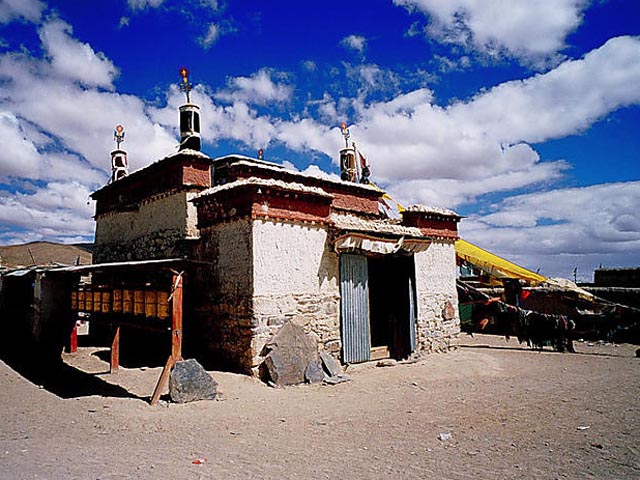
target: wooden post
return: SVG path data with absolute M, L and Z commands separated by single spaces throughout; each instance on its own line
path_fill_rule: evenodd
M 173 279 L 174 283 L 174 288 L 172 300 L 172 345 L 171 354 L 175 361 L 182 361 L 182 339 L 183 317 L 183 275 L 174 275 Z
M 68 347 L 68 352 L 71 353 L 77 353 L 78 343 L 77 328 L 77 324 L 74 324 L 74 326 L 70 335 L 70 337 Z
M 114 374 L 118 372 L 119 366 L 119 355 L 120 325 L 116 325 L 114 336 L 113 338 L 111 348 L 110 369 L 110 373 Z
M 171 348 L 171 353 L 167 361 L 155 388 L 150 403 L 151 405 L 155 405 L 158 401 L 172 369 L 176 362 L 182 360 L 182 336 L 183 314 L 183 278 L 182 274 L 174 274 L 173 279 L 172 306 Z
M 162 391 L 169 377 L 169 375 L 175 363 L 173 356 L 169 356 L 164 368 L 159 378 L 151 398 L 150 405 L 156 405 L 160 397 Z

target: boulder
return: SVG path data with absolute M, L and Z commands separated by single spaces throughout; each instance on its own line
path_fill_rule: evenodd
M 309 362 L 305 371 L 305 380 L 309 383 L 319 383 L 323 381 L 325 375 L 321 365 L 318 360 L 313 360 Z
M 169 391 L 172 402 L 183 403 L 200 400 L 211 400 L 215 399 L 217 392 L 217 383 L 194 358 L 188 360 L 177 362 L 171 372 L 169 379 Z
M 324 370 L 330 378 L 331 377 L 336 376 L 342 373 L 342 369 L 336 360 L 332 356 L 325 352 L 320 352 L 320 358 Z
M 317 341 L 305 333 L 303 328 L 291 322 L 287 322 L 276 336 L 269 342 L 268 347 L 271 351 L 265 358 L 264 364 L 271 380 L 278 386 L 293 385 L 305 382 L 305 373 L 312 362 L 318 363 L 318 350 Z

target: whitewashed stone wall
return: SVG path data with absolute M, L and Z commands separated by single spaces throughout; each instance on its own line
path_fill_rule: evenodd
M 197 219 L 197 212 L 195 207 L 189 200 L 195 196 L 196 192 L 179 192 L 172 194 L 153 197 L 141 203 L 138 211 L 126 212 L 112 212 L 99 215 L 96 220 L 94 263 L 169 257 L 183 253 L 176 250 L 176 242 L 183 239 L 198 238 Z
M 273 336 L 286 321 L 290 320 L 304 327 L 305 331 L 316 334 L 321 348 L 335 354 L 340 352 L 341 346 L 340 338 L 338 256 L 329 249 L 327 232 L 325 226 L 259 220 L 253 222 L 253 254 L 254 258 L 253 287 L 254 296 L 253 313 L 256 334 L 253 341 L 254 367 L 262 361 L 261 353 L 265 343 Z
M 418 308 L 417 325 L 417 350 L 425 352 L 439 352 L 446 351 L 457 346 L 460 330 L 460 324 L 457 306 L 458 302 L 456 286 L 456 256 L 453 242 L 445 241 L 440 242 L 434 241 L 427 250 L 414 255 L 415 263 L 416 288 Z M 453 318 L 446 319 L 445 311 L 448 301 L 453 307 Z

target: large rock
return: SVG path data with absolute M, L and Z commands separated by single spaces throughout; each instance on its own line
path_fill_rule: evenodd
M 183 403 L 200 400 L 211 400 L 215 399 L 217 392 L 217 383 L 194 358 L 188 360 L 177 362 L 171 372 L 169 379 L 169 391 L 172 402 Z
M 328 376 L 331 377 L 336 376 L 342 373 L 342 369 L 336 360 L 332 356 L 325 352 L 320 352 L 320 358 L 323 367 Z
M 305 380 L 309 383 L 313 384 L 315 383 L 319 383 L 323 381 L 325 375 L 321 365 L 318 360 L 312 360 L 308 365 L 305 371 Z
M 271 350 L 265 359 L 264 364 L 271 379 L 278 386 L 294 385 L 305 382 L 305 373 L 311 362 L 318 364 L 318 348 L 317 341 L 305 333 L 303 328 L 291 322 L 287 322 L 267 346 Z

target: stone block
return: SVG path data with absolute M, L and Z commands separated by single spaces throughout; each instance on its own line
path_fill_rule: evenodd
M 217 383 L 194 358 L 176 363 L 170 374 L 169 381 L 169 391 L 172 401 L 179 403 L 183 403 L 200 400 L 211 400 L 215 399 L 217 392 Z
M 305 380 L 309 383 L 313 384 L 322 382 L 324 378 L 324 373 L 322 368 L 320 364 L 317 360 L 313 360 L 309 362 L 305 371 Z
M 266 346 L 271 350 L 264 360 L 264 364 L 271 380 L 277 385 L 281 386 L 298 384 L 305 382 L 305 373 L 311 362 L 318 362 L 318 349 L 317 342 L 311 337 L 305 333 L 303 328 L 289 321 L 282 327 L 280 331 Z
M 332 356 L 325 352 L 320 352 L 319 356 L 324 370 L 327 372 L 328 376 L 332 377 L 341 374 L 342 370 L 340 366 L 336 360 Z

